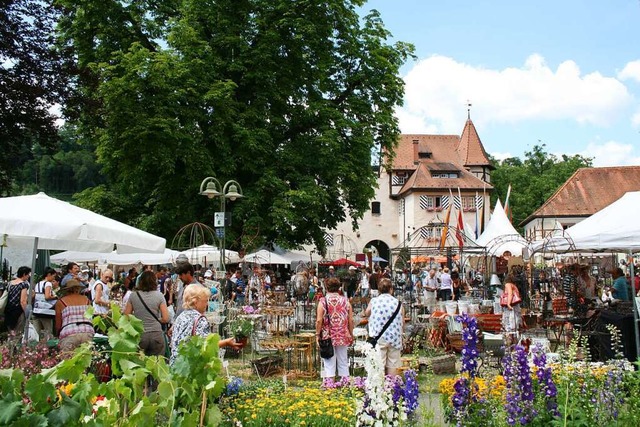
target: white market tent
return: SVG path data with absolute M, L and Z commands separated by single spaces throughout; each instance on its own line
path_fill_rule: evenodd
M 554 252 L 627 252 L 631 254 L 640 251 L 640 223 L 638 219 L 637 209 L 640 205 L 640 191 L 628 192 L 619 199 L 582 221 L 569 228 L 562 233 L 540 241 L 534 242 L 531 246 L 531 253 L 543 251 L 552 248 Z M 638 322 L 638 301 L 634 297 L 634 320 L 636 347 L 636 354 L 640 354 L 640 332 Z M 633 263 L 630 263 L 630 273 L 633 278 Z
M 7 245 L 33 249 L 32 265 L 35 269 L 37 249 L 57 249 L 102 252 L 111 252 L 116 245 L 118 253 L 148 252 L 161 253 L 166 245 L 165 239 L 159 237 L 87 210 L 48 196 L 42 192 L 35 195 L 0 198 L 0 234 L 7 237 Z M 31 314 L 31 299 L 29 294 L 27 303 L 25 329 L 25 341 L 28 335 L 29 318 Z M 33 282 L 28 292 L 32 292 Z
M 106 264 L 106 257 L 111 254 L 104 253 L 92 252 L 70 251 L 65 251 L 50 256 L 50 262 L 60 265 L 67 264 L 71 262 L 80 263 Z
M 265 249 L 262 249 L 258 251 L 250 254 L 245 255 L 244 260 L 246 262 L 261 264 L 279 264 L 286 265 L 291 264 L 292 260 L 286 256 L 271 252 Z
M 118 253 L 150 252 L 159 254 L 164 250 L 166 243 L 164 239 L 133 227 L 63 201 L 50 197 L 42 192 L 35 195 L 0 198 L 0 234 L 7 234 L 7 246 L 13 245 L 29 248 L 33 247 L 34 239 L 37 239 L 37 249 L 63 249 L 106 253 L 112 251 L 116 244 Z
M 640 206 L 640 191 L 636 192 L 628 192 L 619 199 L 596 213 L 551 238 L 534 242 L 531 246 L 532 253 L 552 248 L 554 252 L 567 252 L 571 251 L 590 252 L 640 252 L 640 224 L 637 211 Z
M 218 266 L 220 262 L 221 252 L 219 248 L 211 245 L 204 244 L 181 252 L 188 258 L 190 263 L 195 264 L 207 265 L 212 264 Z M 240 258 L 237 252 L 226 249 L 225 252 L 225 258 L 224 263 L 229 264 L 240 263 Z
M 138 264 L 147 265 L 173 264 L 180 252 L 169 249 L 165 249 L 162 254 L 140 252 L 142 253 L 133 253 L 119 254 L 116 252 L 104 253 L 69 251 L 62 252 L 51 256 L 50 260 L 58 264 L 65 264 L 70 262 L 121 265 L 134 265 Z
M 486 247 L 489 254 L 493 256 L 501 256 L 505 251 L 509 251 L 514 256 L 521 256 L 523 248 L 527 246 L 526 240 L 518 233 L 509 220 L 500 201 L 498 200 L 489 222 L 483 233 L 479 237 L 475 242 L 480 246 Z

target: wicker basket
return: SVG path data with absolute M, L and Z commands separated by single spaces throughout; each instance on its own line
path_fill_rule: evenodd
M 262 358 L 253 360 L 252 363 L 255 369 L 259 375 L 264 377 L 267 376 L 272 375 L 278 372 L 282 366 L 283 361 L 282 357 L 276 356 L 268 356 Z

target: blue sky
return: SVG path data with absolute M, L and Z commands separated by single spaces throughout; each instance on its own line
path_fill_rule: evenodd
M 397 111 L 403 133 L 432 133 L 459 134 L 464 126 L 467 99 L 472 103 L 471 116 L 487 151 L 498 158 L 513 156 L 521 157 L 536 144 L 545 143 L 547 151 L 556 154 L 580 154 L 594 158 L 595 166 L 640 165 L 640 0 L 538 0 L 534 1 L 494 0 L 489 1 L 453 0 L 372 0 L 364 6 L 363 10 L 377 9 L 394 39 L 414 43 L 417 59 L 406 64 L 401 71 L 406 83 L 405 105 Z

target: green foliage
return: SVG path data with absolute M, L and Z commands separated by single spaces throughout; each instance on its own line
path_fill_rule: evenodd
M 533 146 L 532 151 L 526 151 L 524 161 L 518 158 L 509 158 L 498 162 L 494 161 L 496 168 L 492 173 L 492 184 L 495 188 L 492 198 L 492 207 L 498 197 L 504 204 L 509 184 L 512 188 L 509 203 L 512 209 L 513 224 L 518 225 L 537 209 L 579 168 L 592 166 L 592 159 L 577 155 L 570 156 L 564 155 L 558 157 L 545 151 L 545 144 Z
M 0 195 L 6 195 L 12 192 L 12 185 L 24 162 L 32 158 L 34 150 L 43 149 L 48 150 L 54 148 L 57 141 L 55 117 L 48 109 L 57 104 L 65 101 L 69 85 L 68 74 L 64 66 L 64 52 L 54 49 L 55 37 L 54 27 L 59 12 L 52 7 L 50 1 L 26 0 L 10 0 L 3 2 L 0 14 L 0 103 L 0 141 L 2 141 L 2 154 L 0 158 Z
M 638 369 L 640 366 L 640 360 L 635 362 L 636 367 L 635 370 L 625 373 L 624 379 L 625 393 L 625 410 L 621 412 L 618 421 L 618 425 L 626 427 L 636 426 L 640 425 L 640 412 L 636 409 L 640 407 L 640 372 Z
M 116 218 L 169 238 L 183 225 L 197 220 L 208 222 L 218 205 L 196 195 L 201 179 L 213 174 L 222 182 L 236 178 L 247 197 L 227 207 L 233 210 L 233 225 L 227 229 L 231 245 L 259 244 L 243 232 L 288 246 L 314 241 L 322 250 L 325 226 L 331 228 L 345 219 L 348 212 L 356 220 L 368 209 L 377 177 L 371 166 L 372 153 L 393 150 L 400 134 L 393 111 L 402 101 L 404 84 L 397 71 L 412 54 L 414 47 L 402 42 L 392 44 L 377 11 L 361 19 L 356 9 L 365 3 L 359 0 L 332 0 L 325 2 L 282 0 L 223 0 L 212 2 L 193 0 L 120 2 L 113 0 L 88 0 L 80 9 L 72 0 L 57 0 L 63 11 L 60 27 L 61 43 L 73 49 L 79 70 L 79 133 L 97 145 L 97 158 L 109 182 L 99 190 L 101 200 L 118 199 L 127 209 L 108 212 Z M 89 189 L 77 199 L 82 206 L 98 206 Z M 178 204 L 174 195 L 185 195 L 190 201 Z
M 202 410 L 205 425 L 218 425 L 222 417 L 215 402 L 224 388 L 224 379 L 220 378 L 221 362 L 218 356 L 218 335 L 211 335 L 206 338 L 196 337 L 185 342 L 181 346 L 174 370 L 169 369 L 165 359 L 157 356 L 149 357 L 140 352 L 137 347 L 142 329 L 141 321 L 131 316 L 123 316 L 117 307 L 112 306 L 113 317 L 95 320 L 98 326 L 107 330 L 111 348 L 108 352 L 115 375 L 109 382 L 99 383 L 89 369 L 92 362 L 92 350 L 89 344 L 81 345 L 70 358 L 62 361 L 54 367 L 32 376 L 27 381 L 21 371 L 12 369 L 0 370 L 0 425 L 27 425 L 31 426 L 62 425 L 68 426 L 91 425 L 135 426 L 142 425 L 190 426 L 199 424 Z M 150 380 L 158 384 L 156 391 L 149 391 L 148 386 Z
M 249 337 L 253 331 L 254 327 L 253 322 L 247 319 L 239 318 L 230 323 L 229 330 L 232 335 L 237 338 L 242 338 Z

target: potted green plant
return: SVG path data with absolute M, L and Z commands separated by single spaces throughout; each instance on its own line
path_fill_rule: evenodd
M 238 318 L 230 323 L 230 332 L 235 338 L 236 342 L 242 343 L 245 345 L 254 328 L 253 321 L 246 319 L 242 318 Z

